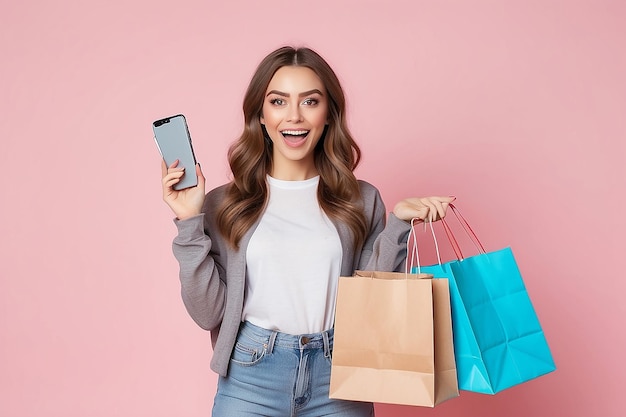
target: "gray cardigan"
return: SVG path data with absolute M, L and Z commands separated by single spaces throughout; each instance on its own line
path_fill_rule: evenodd
M 241 321 L 243 308 L 246 270 L 246 247 L 258 223 L 254 224 L 241 239 L 240 248 L 236 250 L 229 246 L 219 232 L 215 221 L 217 209 L 226 191 L 226 184 L 209 192 L 206 197 L 202 214 L 186 220 L 174 220 L 179 232 L 173 242 L 173 252 L 179 263 L 182 299 L 189 314 L 200 327 L 210 331 L 214 350 L 210 367 L 220 375 L 227 376 L 229 361 Z M 363 202 L 363 206 L 369 229 L 363 246 L 355 248 L 350 229 L 343 223 L 335 223 L 343 248 L 341 276 L 350 276 L 357 270 L 401 271 L 406 257 L 406 240 L 410 225 L 391 214 L 387 223 L 385 206 L 377 189 L 367 182 L 359 181 Z

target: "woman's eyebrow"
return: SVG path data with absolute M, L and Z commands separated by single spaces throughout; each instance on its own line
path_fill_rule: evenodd
M 266 97 L 272 94 L 275 94 L 280 96 L 289 97 L 289 94 L 276 90 L 270 90 L 266 95 Z
M 313 89 L 299 94 L 300 97 L 309 95 L 314 94 L 318 94 L 322 96 L 323 96 L 322 92 L 321 91 L 317 89 Z M 272 90 L 267 93 L 266 97 L 272 94 L 274 94 L 285 97 L 291 96 L 287 93 L 280 91 L 276 90 Z
M 300 97 L 306 96 L 314 94 L 318 94 L 322 96 L 323 96 L 322 92 L 321 91 L 317 89 L 313 89 L 299 94 Z

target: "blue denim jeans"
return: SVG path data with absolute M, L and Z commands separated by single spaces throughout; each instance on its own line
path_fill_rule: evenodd
M 330 416 L 353 417 L 374 417 L 373 403 L 329 399 L 329 388 L 333 339 L 333 330 L 307 335 L 292 335 L 264 329 L 244 321 L 240 328 L 235 347 L 231 359 L 228 376 L 219 378 L 217 391 L 214 402 L 213 417 L 245 417 L 256 416 L 279 417 L 311 417 Z

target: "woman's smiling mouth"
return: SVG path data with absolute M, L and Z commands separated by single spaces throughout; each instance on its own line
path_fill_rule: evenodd
M 279 132 L 283 135 L 284 139 L 285 137 L 285 142 L 288 146 L 292 147 L 296 147 L 300 146 L 305 143 L 307 138 L 310 131 L 308 130 L 283 130 Z

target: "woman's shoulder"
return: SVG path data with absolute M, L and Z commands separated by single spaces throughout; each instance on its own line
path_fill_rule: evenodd
M 368 215 L 378 216 L 379 215 L 383 215 L 386 210 L 385 205 L 382 198 L 380 193 L 377 187 L 366 181 L 362 180 L 358 180 L 364 212 Z
M 228 189 L 232 183 L 226 183 L 212 189 L 206 194 L 204 205 L 204 211 L 206 212 L 211 211 L 215 211 L 220 204 L 221 204 Z
M 375 198 L 379 198 L 380 194 L 379 190 L 375 186 L 368 182 L 364 180 L 358 179 L 358 181 L 362 198 L 366 201 Z
M 232 183 L 233 182 L 229 182 L 216 187 L 210 190 L 207 194 L 207 198 L 211 198 L 220 197 L 224 195 Z

